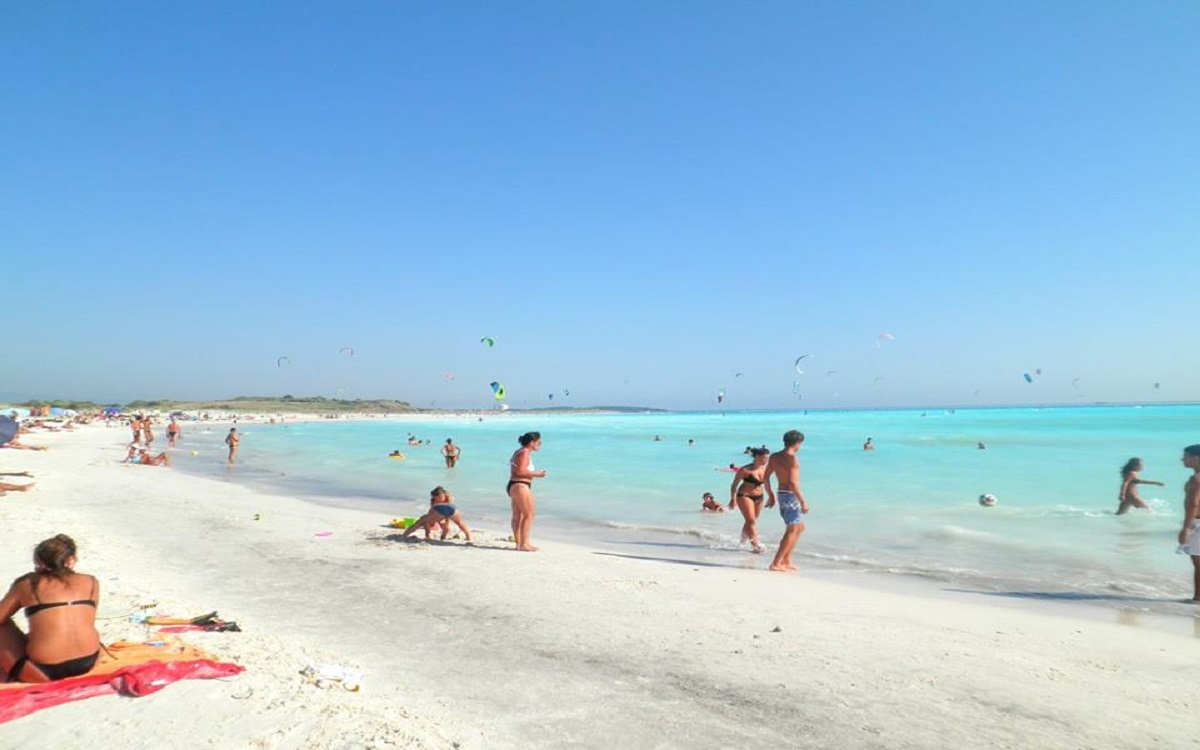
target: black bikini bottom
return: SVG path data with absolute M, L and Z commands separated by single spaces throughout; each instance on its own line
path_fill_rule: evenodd
M 10 683 L 17 681 L 27 661 L 33 664 L 51 681 L 55 681 L 85 674 L 93 668 L 99 656 L 99 650 L 93 654 L 53 664 L 43 664 L 32 660 L 25 656 L 20 657 L 9 672 L 7 679 Z

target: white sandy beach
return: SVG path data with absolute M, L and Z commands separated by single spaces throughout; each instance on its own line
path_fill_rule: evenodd
M 24 442 L 52 446 L 49 452 L 0 450 L 0 471 L 30 470 L 39 482 L 34 491 L 0 497 L 0 574 L 10 579 L 28 570 L 31 547 L 57 532 L 73 535 L 80 548 L 79 570 L 99 576 L 102 619 L 151 601 L 159 613 L 190 616 L 217 610 L 245 632 L 185 634 L 184 638 L 247 668 L 244 674 L 225 681 L 183 681 L 142 699 L 106 697 L 55 707 L 0 726 L 0 747 L 426 748 L 1176 748 L 1200 745 L 1194 728 L 1197 640 L 1186 635 L 1004 607 L 875 591 L 797 576 L 622 557 L 544 540 L 537 555 L 512 552 L 507 529 L 483 528 L 477 546 L 392 542 L 383 516 L 320 506 L 163 468 L 120 465 L 129 431 L 93 426 L 72 433 L 34 434 Z M 363 673 L 363 690 L 317 689 L 298 674 L 307 663 L 343 664 Z M 106 641 L 146 637 L 145 627 L 118 617 L 99 621 Z

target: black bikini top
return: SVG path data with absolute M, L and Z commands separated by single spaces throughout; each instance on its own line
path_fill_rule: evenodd
M 25 608 L 25 614 L 27 618 L 47 609 L 66 606 L 87 605 L 96 608 L 97 604 L 94 598 L 98 584 L 93 578 L 93 598 L 85 600 L 77 600 L 57 602 L 38 602 Z M 34 598 L 37 599 L 36 590 L 34 588 Z
M 84 605 L 92 606 L 94 608 L 97 606 L 95 600 L 78 600 L 62 602 L 40 603 L 26 607 L 25 612 L 26 617 L 30 617 L 46 609 L 65 606 Z
M 745 483 L 755 485 L 762 485 L 764 482 L 751 475 L 745 475 L 742 480 Z

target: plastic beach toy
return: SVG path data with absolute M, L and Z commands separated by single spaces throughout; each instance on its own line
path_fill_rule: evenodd
M 417 519 L 412 517 L 405 517 L 403 518 L 396 518 L 392 519 L 391 524 L 392 527 L 397 528 L 406 529 L 412 526 L 416 523 Z

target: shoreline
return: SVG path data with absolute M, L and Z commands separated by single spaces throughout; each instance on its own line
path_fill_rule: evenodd
M 1068 587 L 1021 585 L 990 587 L 979 583 L 952 579 L 936 572 L 840 559 L 836 552 L 806 550 L 803 539 L 796 552 L 804 575 L 824 581 L 875 591 L 900 591 L 915 597 L 945 599 L 1075 618 L 1091 622 L 1111 622 L 1168 631 L 1182 636 L 1200 632 L 1200 625 L 1192 606 L 1179 600 L 1139 597 L 1123 587 L 1097 591 Z M 716 546 L 704 531 L 704 524 L 719 517 L 699 515 L 695 526 L 670 529 L 612 520 L 598 522 L 539 516 L 537 538 L 607 554 L 628 554 L 650 561 L 764 572 L 769 556 L 752 555 L 745 549 Z M 302 486 L 304 482 L 264 469 L 251 476 L 235 472 L 220 478 L 216 472 L 184 468 L 187 473 L 238 485 L 260 492 L 329 508 L 372 513 L 384 518 L 421 515 L 427 503 L 423 486 L 402 487 L 394 494 L 371 494 L 330 483 L 317 490 Z M 464 518 L 472 525 L 481 522 L 503 529 L 508 519 L 492 507 L 484 511 L 467 509 Z M 769 519 L 762 539 L 772 551 L 780 533 Z M 230 422 L 204 422 L 219 434 Z M 405 414 L 409 421 L 423 421 L 418 417 Z M 1180 570 L 1181 589 L 1187 570 Z
M 517 553 L 502 541 L 508 529 L 485 523 L 478 546 L 393 542 L 378 513 L 331 508 L 163 468 L 119 465 L 120 438 L 94 426 L 75 434 L 36 435 L 29 441 L 52 446 L 48 453 L 1 452 L 2 469 L 34 471 L 38 488 L 0 498 L 8 523 L 0 532 L 0 560 L 11 577 L 28 570 L 28 552 L 39 539 L 64 531 L 80 542 L 80 570 L 99 575 L 103 618 L 151 600 L 160 612 L 186 616 L 216 609 L 246 632 L 189 634 L 186 639 L 248 668 L 234 680 L 184 682 L 137 701 L 98 698 L 43 711 L 3 726 L 12 741 L 114 748 L 138 746 L 167 731 L 231 747 L 519 747 L 554 737 L 557 744 L 609 748 L 618 730 L 626 747 L 977 747 L 1178 745 L 1191 735 L 1183 711 L 1163 712 L 1191 687 L 1188 654 L 1195 643 L 1177 634 L 1043 613 L 964 598 L 929 598 L 800 576 L 638 559 L 550 540 L 536 556 Z M 363 692 L 321 691 L 303 682 L 297 673 L 308 662 L 344 664 L 363 672 Z M 140 635 L 143 628 L 117 618 L 99 622 L 104 640 Z

